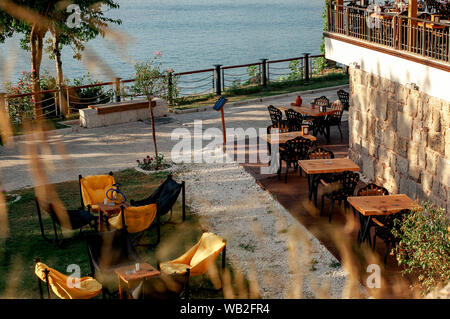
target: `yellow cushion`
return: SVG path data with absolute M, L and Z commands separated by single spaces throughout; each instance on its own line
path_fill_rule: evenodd
M 80 182 L 81 184 L 81 190 L 82 194 L 83 202 L 85 206 L 91 205 L 92 210 L 97 211 L 99 207 L 94 204 L 103 203 L 106 196 L 106 191 L 111 188 L 112 188 L 115 183 L 113 176 L 109 175 L 96 175 L 92 176 L 87 176 L 82 178 Z
M 209 267 L 216 259 L 227 243 L 222 238 L 212 233 L 204 232 L 198 243 L 181 256 L 171 261 L 161 264 L 161 270 L 164 264 L 168 272 L 173 267 L 182 267 L 180 266 L 172 266 L 179 264 L 190 267 L 190 275 L 193 276 L 203 275 L 207 271 Z M 170 263 L 170 266 L 166 265 Z
M 89 299 L 94 297 L 100 294 L 102 289 L 102 285 L 92 277 L 86 277 L 80 278 L 80 287 L 78 288 L 75 287 L 71 288 L 69 287 L 67 282 L 68 276 L 64 275 L 40 262 L 37 262 L 35 268 L 35 273 L 38 278 L 45 282 L 45 269 L 49 270 L 48 280 L 53 292 L 61 299 Z
M 166 262 L 160 264 L 160 268 L 163 273 L 170 274 L 185 274 L 187 269 L 190 269 L 191 267 L 189 265 L 176 263 Z
M 135 207 L 129 207 L 124 209 L 125 217 L 125 222 L 127 226 L 127 231 L 130 233 L 135 233 L 143 231 L 149 227 L 153 221 L 156 215 L 157 209 L 157 204 L 148 204 L 150 205 Z M 122 213 L 121 213 L 109 219 L 108 221 L 111 226 L 117 229 L 121 229 L 123 227 L 122 222 Z

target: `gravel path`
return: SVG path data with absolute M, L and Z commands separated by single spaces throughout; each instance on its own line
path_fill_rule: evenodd
M 203 227 L 227 239 L 227 257 L 235 271 L 240 271 L 248 278 L 257 278 L 257 284 L 260 296 L 264 298 L 342 298 L 345 287 L 347 274 L 334 256 L 278 203 L 272 196 L 257 185 L 255 179 L 236 163 L 226 164 L 189 164 L 189 166 L 182 166 L 176 175 L 177 179 L 185 180 L 187 201 L 193 212 L 201 216 Z

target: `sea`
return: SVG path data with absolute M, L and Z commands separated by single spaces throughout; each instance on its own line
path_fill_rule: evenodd
M 210 68 L 216 64 L 233 65 L 257 62 L 262 58 L 272 59 L 282 59 L 301 56 L 306 52 L 318 55 L 322 37 L 324 0 L 118 0 L 121 9 L 108 10 L 105 14 L 109 17 L 122 20 L 122 25 L 111 25 L 112 33 L 105 38 L 99 37 L 87 43 L 82 61 L 74 59 L 72 49 L 66 46 L 62 52 L 64 76 L 69 79 L 77 78 L 89 72 L 95 80 L 110 80 L 112 76 L 128 79 L 134 77 L 134 66 L 136 62 L 152 59 L 157 51 L 161 53 L 160 61 L 163 68 L 170 68 L 177 72 L 182 72 Z M 0 88 L 7 81 L 16 82 L 22 70 L 30 70 L 30 54 L 19 47 L 20 34 L 0 45 Z M 42 64 L 42 73 L 56 74 L 54 62 L 45 55 Z

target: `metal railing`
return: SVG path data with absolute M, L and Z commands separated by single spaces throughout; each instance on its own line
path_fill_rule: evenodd
M 450 63 L 450 25 L 444 23 L 428 20 L 410 17 L 398 14 L 392 14 L 374 13 L 373 11 L 358 7 L 344 6 L 340 6 L 328 3 L 327 18 L 328 32 L 335 33 L 343 35 L 390 48 L 415 54 L 441 62 Z
M 319 60 L 324 59 L 324 55 L 312 55 L 305 52 L 304 56 L 279 60 L 262 59 L 258 62 L 246 64 L 228 66 L 216 65 L 212 68 L 178 73 L 170 72 L 164 75 L 169 77 L 167 89 L 175 92 L 168 102 L 172 106 L 176 100 L 213 95 L 221 95 L 235 89 L 250 87 L 266 87 L 271 83 L 276 83 L 302 80 L 306 82 L 313 78 L 322 76 L 326 73 L 320 65 Z M 132 88 L 136 79 L 123 80 L 117 77 L 114 81 L 78 86 L 64 86 L 54 90 L 43 91 L 36 93 L 27 93 L 16 95 L 5 95 L 6 107 L 10 117 L 17 117 L 17 123 L 23 118 L 54 118 L 68 115 L 91 105 L 130 100 L 143 97 L 141 94 L 136 94 Z M 343 73 L 340 68 L 338 72 Z

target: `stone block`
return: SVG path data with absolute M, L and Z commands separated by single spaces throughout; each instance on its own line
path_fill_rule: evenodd
M 450 127 L 446 129 L 445 134 L 445 158 L 450 159 Z
M 408 172 L 409 178 L 418 183 L 422 182 L 421 181 L 421 174 L 422 170 L 419 166 L 413 165 L 410 164 L 409 167 Z
M 429 131 L 428 136 L 427 143 L 429 148 L 438 153 L 444 157 L 445 155 L 445 147 L 446 149 L 445 142 L 445 136 L 438 132 Z
M 384 92 L 383 92 L 376 90 L 371 97 L 370 110 L 371 114 L 379 119 L 383 120 L 383 121 L 387 119 L 387 115 L 388 95 Z
M 441 132 L 441 110 L 435 107 L 433 107 L 431 108 L 432 116 L 432 120 L 430 128 L 433 132 Z
M 436 174 L 436 178 L 440 183 L 446 187 L 450 187 L 450 160 L 448 160 L 442 157 L 437 157 Z
M 421 181 L 422 187 L 425 192 L 431 192 L 433 183 L 433 175 L 426 171 L 423 171 L 421 175 Z
M 397 171 L 401 174 L 406 176 L 408 175 L 409 165 L 408 159 L 405 158 L 401 156 L 396 156 L 396 171 Z
M 369 156 L 363 156 L 365 155 L 361 156 L 362 162 L 362 172 L 370 181 L 374 181 L 375 177 L 375 168 L 374 170 L 375 164 L 375 160 L 373 157 Z
M 420 95 L 418 91 L 411 91 L 411 93 L 407 98 L 404 110 L 408 115 L 414 118 L 416 117 L 418 113 L 418 109 L 421 103 L 420 102 Z
M 409 139 L 411 138 L 412 130 L 413 118 L 407 114 L 403 112 L 398 112 L 397 117 L 397 133 L 398 135 Z
M 395 140 L 395 144 L 394 151 L 401 156 L 407 158 L 408 144 L 409 139 L 402 137 L 397 135 Z
M 386 148 L 390 150 L 394 150 L 395 148 L 396 138 L 397 140 L 395 131 L 391 130 L 386 130 L 385 134 L 382 137 L 382 143 Z
M 428 150 L 426 154 L 426 170 L 431 173 L 431 174 L 436 175 L 437 168 L 438 154 L 430 150 Z

